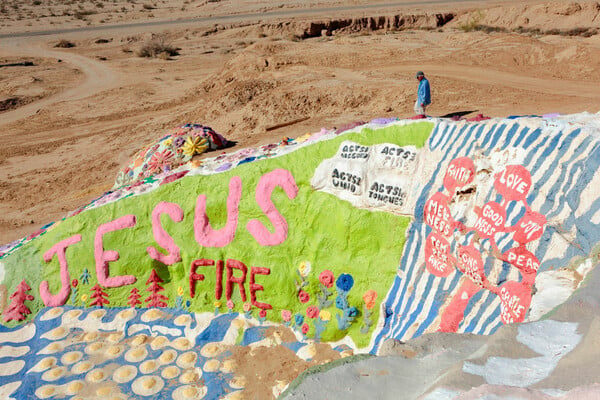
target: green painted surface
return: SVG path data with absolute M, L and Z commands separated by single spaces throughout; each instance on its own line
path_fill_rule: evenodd
M 351 140 L 366 145 L 385 143 L 422 147 L 431 132 L 433 124 L 424 122 L 347 134 L 306 146 L 286 155 L 245 164 L 226 172 L 207 176 L 189 176 L 144 195 L 124 198 L 116 202 L 86 211 L 63 221 L 44 234 L 2 259 L 6 273 L 5 283 L 10 294 L 24 277 L 31 287 L 35 300 L 27 302 L 34 314 L 43 306 L 39 294 L 40 281 L 48 280 L 52 294 L 60 290 L 59 262 L 56 256 L 48 264 L 43 261 L 43 254 L 56 243 L 76 234 L 82 234 L 82 240 L 67 250 L 70 279 L 79 279 L 84 269 L 90 271 L 90 283 L 78 285 L 75 305 L 89 305 L 92 286 L 96 284 L 94 242 L 97 226 L 128 214 L 136 215 L 136 226 L 104 235 L 104 250 L 118 250 L 120 259 L 110 264 L 110 275 L 136 275 L 137 281 L 134 285 L 105 289 L 109 296 L 110 306 L 125 306 L 131 289 L 137 287 L 144 301 L 147 297 L 146 282 L 153 267 L 163 280 L 169 307 L 175 307 L 177 295 L 183 291 L 183 303 L 190 301 L 189 311 L 215 311 L 215 267 L 201 267 L 198 271 L 206 276 L 205 280 L 196 282 L 196 298 L 189 298 L 189 278 L 191 261 L 200 258 L 219 260 L 236 259 L 247 265 L 270 268 L 270 276 L 257 275 L 256 282 L 264 286 L 264 291 L 257 292 L 258 301 L 272 304 L 266 319 L 281 322 L 280 310 L 284 309 L 303 314 L 310 327 L 307 337 L 314 337 L 314 321 L 306 317 L 306 306 L 317 305 L 318 277 L 323 270 L 332 270 L 336 279 L 343 273 L 352 275 L 355 283 L 348 296 L 350 306 L 363 310 L 363 294 L 368 290 L 375 290 L 379 295 L 370 320 L 377 321 L 380 304 L 394 279 L 405 241 L 405 234 L 410 218 L 356 208 L 332 195 L 311 189 L 310 182 L 316 168 L 322 161 L 335 155 L 341 142 Z M 255 190 L 261 176 L 278 168 L 289 170 L 299 189 L 296 198 L 290 200 L 279 186 L 270 197 L 289 225 L 288 238 L 280 245 L 269 247 L 260 246 L 245 227 L 251 219 L 257 219 L 272 231 L 272 225 L 256 203 Z M 214 230 L 224 226 L 227 215 L 226 203 L 232 176 L 240 176 L 242 183 L 242 196 L 239 207 L 239 219 L 234 241 L 222 248 L 203 248 L 195 241 L 193 224 L 197 196 L 204 193 L 207 197 L 207 214 Z M 145 249 L 149 246 L 160 248 L 153 238 L 151 220 L 152 209 L 161 201 L 177 203 L 184 211 L 184 220 L 176 224 L 166 215 L 161 216 L 162 225 L 181 250 L 182 261 L 168 267 L 150 258 Z M 333 315 L 322 336 L 322 340 L 338 340 L 348 333 L 359 347 L 367 346 L 370 335 L 361 333 L 362 315 L 346 330 L 337 329 L 334 285 L 333 305 L 326 309 Z M 312 268 L 306 279 L 310 283 L 304 288 L 311 296 L 309 303 L 301 304 L 297 297 L 298 266 L 304 261 L 311 262 Z M 233 292 L 234 311 L 243 313 L 241 295 L 236 285 Z M 221 300 L 220 312 L 228 312 L 224 294 Z M 249 302 L 248 275 L 245 286 Z M 253 316 L 258 317 L 258 310 L 254 307 Z

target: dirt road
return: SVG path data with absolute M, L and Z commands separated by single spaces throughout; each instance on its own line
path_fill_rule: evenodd
M 174 127 L 189 122 L 204 123 L 239 143 L 237 148 L 278 141 L 283 136 L 294 137 L 354 121 L 393 116 L 411 117 L 416 87 L 414 72 L 422 69 L 431 78 L 434 100 L 429 112 L 438 116 L 461 111 L 476 111 L 492 116 L 600 111 L 599 75 L 600 43 L 598 36 L 534 35 L 513 33 L 511 24 L 526 16 L 531 26 L 559 26 L 565 18 L 577 18 L 583 27 L 597 17 L 586 6 L 570 15 L 557 5 L 541 8 L 512 1 L 481 2 L 463 1 L 399 2 L 379 4 L 332 2 L 290 2 L 280 9 L 267 2 L 223 2 L 219 4 L 207 3 L 185 12 L 175 7 L 151 10 L 153 19 L 143 9 L 118 17 L 109 2 L 102 11 L 81 19 L 65 17 L 57 30 L 50 32 L 48 18 L 29 28 L 26 19 L 0 33 L 0 58 L 8 63 L 33 59 L 35 66 L 0 68 L 0 99 L 17 99 L 20 106 L 0 113 L 0 242 L 5 243 L 30 233 L 112 188 L 117 171 L 136 151 Z M 352 29 L 302 41 L 299 34 L 313 22 L 337 18 L 362 18 L 381 15 L 402 16 L 412 23 L 408 28 L 372 30 L 357 23 Z M 166 60 L 139 58 L 135 53 L 153 36 L 160 34 L 181 53 Z M 432 12 L 454 12 L 457 18 L 442 27 L 431 28 Z M 464 29 L 474 18 L 486 25 L 496 24 L 506 30 L 489 33 Z M 60 38 L 72 41 L 76 46 L 65 50 L 53 47 Z M 265 128 L 290 121 L 301 121 L 272 131 Z M 462 16 L 462 12 L 476 5 L 484 10 Z M 95 20 L 111 15 L 113 23 L 100 24 Z

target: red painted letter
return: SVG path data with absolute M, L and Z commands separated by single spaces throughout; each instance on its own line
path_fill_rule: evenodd
M 229 259 L 226 262 L 226 299 L 230 301 L 233 288 L 233 283 L 238 283 L 242 300 L 242 301 L 246 302 L 246 295 L 244 285 L 247 273 L 247 269 L 246 265 L 237 260 Z M 242 271 L 242 276 L 237 278 L 233 276 L 233 269 L 237 269 Z
M 262 267 L 251 267 L 250 278 L 250 283 L 249 288 L 250 290 L 251 304 L 261 309 L 267 310 L 273 307 L 269 304 L 256 301 L 256 291 L 264 291 L 264 286 L 255 283 L 255 274 L 268 275 L 270 274 L 270 269 Z
M 200 259 L 192 261 L 191 268 L 189 279 L 190 289 L 190 297 L 194 299 L 195 293 L 195 282 L 199 280 L 202 281 L 205 279 L 205 275 L 196 273 L 197 267 L 202 266 L 211 266 L 215 265 L 214 260 L 206 259 Z

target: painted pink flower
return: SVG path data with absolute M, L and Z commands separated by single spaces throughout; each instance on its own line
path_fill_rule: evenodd
M 162 171 L 165 167 L 170 165 L 173 161 L 174 154 L 166 149 L 161 152 L 157 152 L 153 154 L 151 160 L 148 162 L 149 172 L 153 173 Z
M 307 303 L 310 299 L 310 295 L 306 292 L 304 290 L 300 290 L 298 294 L 298 297 L 301 303 Z
M 303 334 L 307 334 L 309 330 L 309 325 L 306 323 L 303 324 L 301 329 Z
M 227 308 L 231 310 L 232 309 L 234 308 L 234 304 L 232 300 L 228 300 L 227 303 Z
M 250 303 L 244 303 L 243 308 L 245 312 L 247 312 L 251 310 L 252 308 L 252 304 Z
M 281 310 L 281 316 L 284 322 L 289 322 L 291 319 L 292 314 L 290 310 Z
M 306 311 L 306 315 L 310 318 L 314 318 L 318 317 L 319 313 L 319 311 L 318 307 L 314 306 L 309 306 Z
M 333 286 L 334 282 L 334 276 L 332 271 L 328 270 L 324 270 L 319 276 L 319 280 L 325 287 L 329 288 Z
M 261 309 L 259 313 L 259 317 L 262 318 L 266 318 L 267 314 L 267 311 L 265 309 Z

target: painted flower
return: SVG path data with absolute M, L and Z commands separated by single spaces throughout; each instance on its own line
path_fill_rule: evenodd
M 227 308 L 231 310 L 232 309 L 234 308 L 234 304 L 232 300 L 228 300 L 227 303 Z
M 182 146 L 185 142 L 185 138 L 183 136 L 179 136 L 175 138 L 174 137 L 172 144 L 174 148 L 178 148 Z
M 304 321 L 304 317 L 303 315 L 298 313 L 294 316 L 295 322 L 296 325 L 298 326 L 302 325 Z
M 173 137 L 171 137 L 163 141 L 163 145 L 167 147 L 171 146 L 173 142 Z
M 298 297 L 301 303 L 306 303 L 310 300 L 310 296 L 306 291 L 302 290 L 300 290 L 298 294 Z
M 162 171 L 166 167 L 172 162 L 174 155 L 171 151 L 166 149 L 161 152 L 157 152 L 153 154 L 151 159 L 148 163 L 149 171 L 154 172 Z
M 78 286 L 79 283 L 77 279 L 73 279 L 72 281 L 72 285 L 74 288 Z
M 183 153 L 188 156 L 191 157 L 196 154 L 200 154 L 205 152 L 208 147 L 208 143 L 206 139 L 202 137 L 198 136 L 188 136 L 183 146 L 182 145 Z
M 314 306 L 309 306 L 306 310 L 306 315 L 310 318 L 315 318 L 319 315 L 319 311 L 318 307 Z
M 375 290 L 369 290 L 363 295 L 363 299 L 365 303 L 365 305 L 368 310 L 372 309 L 375 305 L 378 294 Z
M 267 314 L 267 310 L 263 309 L 261 309 L 259 313 L 259 317 L 262 318 L 266 318 Z
M 82 302 L 83 302 L 87 301 L 88 297 L 87 294 L 85 294 L 81 296 L 81 298 Z
M 349 274 L 341 274 L 338 278 L 336 282 L 337 289 L 347 292 L 353 287 L 354 282 L 353 277 Z
M 319 314 L 320 319 L 324 321 L 329 321 L 331 318 L 331 314 L 329 311 L 325 310 L 321 310 Z
M 215 301 L 214 304 L 214 306 L 218 308 L 222 306 L 220 305 L 222 305 L 220 301 Z
M 328 270 L 324 270 L 319 276 L 319 280 L 325 287 L 330 288 L 333 286 L 334 280 L 334 276 L 332 271 Z
M 287 310 L 281 310 L 281 316 L 284 322 L 289 322 L 291 319 L 291 311 Z
M 179 286 L 177 290 L 177 294 L 180 296 L 183 296 L 184 292 L 184 290 L 182 286 Z
M 244 303 L 243 308 L 244 311 L 247 312 L 251 310 L 252 308 L 252 304 L 250 303 Z
M 354 317 L 358 316 L 358 309 L 355 307 L 350 307 L 348 310 L 348 316 L 350 317 Z
M 309 330 L 309 325 L 306 323 L 303 324 L 301 329 L 303 334 L 307 334 Z
M 343 296 L 337 296 L 336 299 L 336 307 L 341 310 L 348 308 L 348 303 L 347 299 Z
M 301 275 L 304 277 L 308 276 L 308 275 L 311 271 L 311 263 L 307 261 L 302 261 L 300 264 L 298 269 Z

